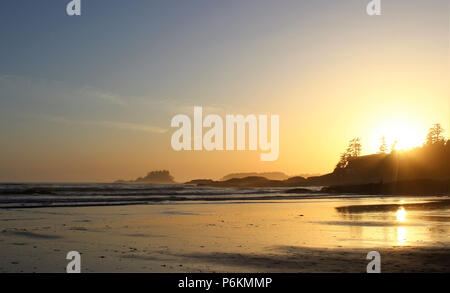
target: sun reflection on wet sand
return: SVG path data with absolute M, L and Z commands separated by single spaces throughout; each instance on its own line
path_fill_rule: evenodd
M 375 244 L 379 245 L 408 246 L 441 245 L 448 242 L 449 213 L 450 199 L 430 198 L 423 199 L 411 198 L 400 198 L 369 199 L 365 199 L 358 202 L 358 204 L 346 205 L 342 205 L 335 208 L 341 221 L 337 221 L 321 222 L 331 225 L 335 225 L 348 226 L 347 232 L 351 240 L 354 245 Z
M 406 227 L 405 227 L 399 226 L 401 227 L 397 227 L 397 245 L 406 245 L 407 241 L 407 231 Z M 406 220 L 406 216 L 407 214 L 405 209 L 403 208 L 405 207 L 402 207 L 398 209 L 396 213 L 397 222 L 404 223 Z
M 406 227 L 397 227 L 397 245 L 402 246 L 407 244 L 407 231 Z
M 404 207 L 402 207 L 397 210 L 396 215 L 397 221 L 402 223 L 406 221 L 406 209 L 405 211 Z

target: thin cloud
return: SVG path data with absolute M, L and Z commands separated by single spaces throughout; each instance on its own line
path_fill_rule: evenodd
M 111 128 L 122 130 L 126 130 L 137 131 L 152 133 L 160 133 L 160 134 L 164 133 L 168 130 L 160 127 L 142 124 L 130 123 L 126 122 L 106 121 L 102 120 L 98 121 L 88 120 L 81 120 L 69 119 L 62 117 L 45 117 L 45 120 L 52 122 L 65 124 L 70 125 L 85 125 L 102 127 Z
M 17 92 L 18 90 L 27 92 L 31 96 L 44 100 L 66 97 L 73 100 L 73 97 L 82 98 L 86 101 L 99 100 L 99 101 L 114 105 L 126 106 L 128 104 L 125 98 L 113 93 L 91 86 L 77 86 L 63 81 L 53 80 L 27 76 L 23 76 L 3 74 L 4 75 L 0 75 L 0 80 L 1 86 L 10 88 L 13 92 Z
M 117 95 L 104 91 L 91 87 L 86 87 L 81 89 L 81 90 L 84 95 L 94 97 L 100 99 L 109 103 L 117 105 L 126 106 L 127 104 L 123 98 Z

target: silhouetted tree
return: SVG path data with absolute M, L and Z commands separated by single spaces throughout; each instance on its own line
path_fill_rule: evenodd
M 428 133 L 427 135 L 427 139 L 426 144 L 430 145 L 438 143 L 444 143 L 445 141 L 444 136 L 443 138 L 442 134 L 444 131 L 444 130 L 439 123 L 435 124 L 434 124 L 432 128 L 430 128 Z
M 384 135 L 382 138 L 381 136 L 381 144 L 379 150 L 380 153 L 387 153 L 388 149 Z
M 360 138 L 355 138 L 351 140 L 348 149 L 349 152 L 350 150 L 351 157 L 356 157 L 360 156 L 361 151 L 362 147 L 361 143 L 360 142 Z
M 336 168 L 342 169 L 346 167 L 347 166 L 350 159 L 356 157 L 360 156 L 361 150 L 362 147 L 360 142 L 360 138 L 353 138 L 349 143 L 345 152 L 340 155 L 340 159 L 336 166 Z
M 396 148 L 398 143 L 398 140 L 395 140 L 391 147 L 391 153 L 392 153 L 396 152 Z
M 349 157 L 347 152 L 345 152 L 340 155 L 340 159 L 336 166 L 336 168 L 342 169 L 346 167 L 348 163 L 348 159 Z

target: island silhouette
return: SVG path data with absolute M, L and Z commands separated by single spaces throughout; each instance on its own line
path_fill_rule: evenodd
M 152 171 L 148 173 L 145 177 L 140 177 L 134 180 L 118 180 L 114 182 L 116 183 L 150 183 L 167 184 L 171 184 L 175 183 L 173 176 L 171 176 L 169 171 L 167 170 L 158 170 L 156 171 Z

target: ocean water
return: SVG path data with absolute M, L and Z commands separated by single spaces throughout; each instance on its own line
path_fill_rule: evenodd
M 0 208 L 54 207 L 67 206 L 85 206 L 147 204 L 178 201 L 198 201 L 203 200 L 207 201 L 230 200 L 242 200 L 284 198 L 299 198 L 318 197 L 317 193 L 297 195 L 284 193 L 288 188 L 229 188 L 201 187 L 179 184 L 128 184 L 106 183 L 2 183 L 0 187 Z M 318 190 L 318 187 L 310 190 Z
M 200 202 L 241 201 L 311 199 L 341 199 L 386 198 L 398 196 L 383 195 L 333 194 L 320 193 L 321 186 L 307 187 L 312 191 L 299 194 L 286 193 L 291 187 L 242 188 L 228 187 L 210 187 L 179 184 L 153 184 L 91 183 L 1 183 L 0 188 L 0 208 L 66 207 L 87 206 L 107 206 L 157 204 L 183 202 Z

